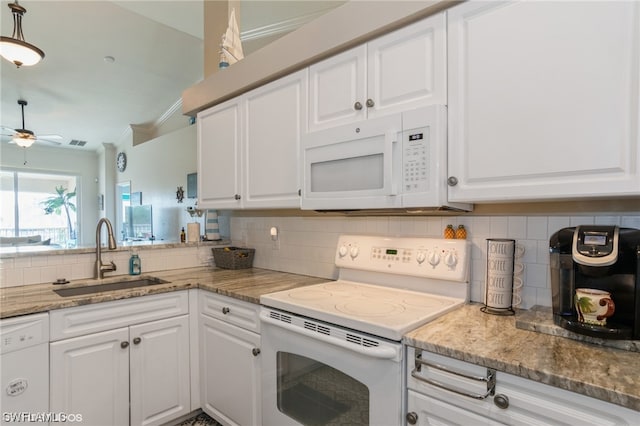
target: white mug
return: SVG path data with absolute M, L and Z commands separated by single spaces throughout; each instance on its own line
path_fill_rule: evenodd
M 520 294 L 516 293 L 515 292 L 512 296 L 512 307 L 518 307 L 522 302 L 522 298 Z
M 524 270 L 524 264 L 519 262 L 517 262 L 514 264 L 513 271 L 514 276 L 519 276 L 523 274 Z
M 523 278 L 519 276 L 515 276 L 517 277 L 513 277 L 513 290 L 517 290 L 523 287 L 524 281 L 523 283 Z

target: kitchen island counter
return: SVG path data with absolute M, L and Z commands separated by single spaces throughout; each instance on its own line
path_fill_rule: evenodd
M 640 423 L 640 356 L 635 352 L 605 347 L 561 337 L 516 328 L 514 316 L 499 316 L 482 313 L 480 304 L 468 304 L 406 334 L 402 340 L 406 344 L 438 354 L 525 378 L 623 406 L 638 411 L 638 420 Z
M 306 285 L 315 284 L 328 281 L 327 279 L 256 268 L 233 270 L 205 267 L 200 267 L 148 273 L 137 276 L 122 275 L 109 277 L 101 280 L 92 279 L 76 280 L 64 285 L 42 284 L 4 288 L 0 289 L 0 318 L 4 318 L 41 312 L 70 307 L 110 301 L 193 288 L 199 288 L 253 303 L 259 303 L 260 295 Z M 56 289 L 88 286 L 140 279 L 142 277 L 155 277 L 167 281 L 167 283 L 122 290 L 94 293 L 78 296 L 62 297 L 55 293 Z

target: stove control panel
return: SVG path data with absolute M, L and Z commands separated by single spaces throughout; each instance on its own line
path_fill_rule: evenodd
M 402 237 L 385 237 L 354 235 L 340 235 L 335 258 L 336 267 L 416 276 L 464 282 L 468 280 L 470 257 L 470 244 L 466 240 Z

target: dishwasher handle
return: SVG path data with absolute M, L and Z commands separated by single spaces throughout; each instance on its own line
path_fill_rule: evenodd
M 415 368 L 411 371 L 411 376 L 416 379 L 423 382 L 457 394 L 475 399 L 481 400 L 495 394 L 496 378 L 496 370 L 488 368 L 486 376 L 480 376 L 472 375 L 447 367 L 431 362 L 423 360 L 417 355 L 415 359 Z M 481 394 L 465 391 L 433 379 L 427 378 L 419 374 L 422 365 L 464 378 L 480 382 L 486 382 L 487 388 L 486 393 Z

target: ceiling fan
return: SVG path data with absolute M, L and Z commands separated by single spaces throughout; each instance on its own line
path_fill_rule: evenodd
M 32 131 L 25 128 L 24 111 L 24 107 L 28 104 L 27 101 L 21 99 L 17 103 L 21 106 L 22 112 L 22 128 L 15 129 L 5 126 L 1 126 L 3 131 L 2 136 L 8 136 L 12 137 L 11 142 L 16 144 L 21 147 L 26 148 L 30 147 L 35 142 L 43 142 L 55 145 L 60 145 L 61 143 L 57 141 L 62 139 L 62 136 L 58 135 L 44 135 L 36 136 Z M 5 134 L 4 131 L 11 132 L 11 134 Z

